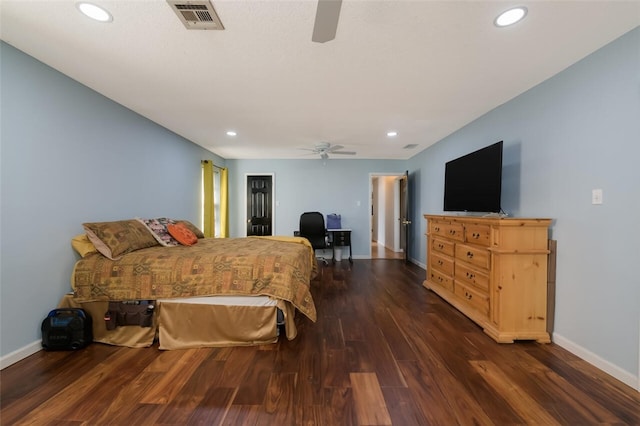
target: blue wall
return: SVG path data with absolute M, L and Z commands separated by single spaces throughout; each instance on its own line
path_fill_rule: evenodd
M 275 214 L 274 233 L 281 235 L 293 235 L 294 230 L 298 229 L 300 214 L 306 211 L 319 211 L 324 214 L 337 213 L 341 215 L 342 227 L 352 229 L 352 243 L 354 257 L 368 257 L 370 250 L 370 173 L 404 173 L 406 161 L 396 160 L 354 160 L 332 159 L 324 161 L 318 158 L 307 160 L 226 160 L 229 171 L 230 194 L 245 194 L 246 174 L 274 173 Z M 230 199 L 230 217 L 237 219 L 232 223 L 231 236 L 246 236 L 246 229 L 244 221 L 246 205 L 245 197 L 241 196 Z
M 82 222 L 165 216 L 200 221 L 201 159 L 211 159 L 220 164 L 220 158 L 85 87 L 2 42 L 0 46 L 2 99 L 1 108 L 1 201 L 0 234 L 1 245 L 0 334 L 0 354 L 4 356 L 40 339 L 39 324 L 70 288 L 70 275 L 77 256 L 70 246 L 71 237 L 83 232 Z
M 634 30 L 554 77 L 496 109 L 407 161 L 333 160 L 226 160 L 230 170 L 230 194 L 231 236 L 244 235 L 244 182 L 246 173 L 273 173 L 275 178 L 276 233 L 290 235 L 297 227 L 300 212 L 310 210 L 342 213 L 344 226 L 354 229 L 354 250 L 359 257 L 368 252 L 370 173 L 410 173 L 413 228 L 411 258 L 425 265 L 424 213 L 442 213 L 444 162 L 499 140 L 505 141 L 503 208 L 513 215 L 554 218 L 551 237 L 558 240 L 558 257 L 555 341 L 637 388 L 640 338 L 640 284 L 634 269 L 638 259 L 639 226 L 636 217 L 640 207 L 640 166 L 640 29 Z M 68 242 L 83 221 L 164 215 L 198 220 L 199 160 L 206 157 L 224 165 L 220 159 L 2 43 L 1 218 L 1 356 L 39 340 L 39 321 L 69 287 L 69 278 L 75 257 Z M 591 205 L 591 189 L 604 189 L 604 205 Z M 26 264 L 26 253 L 36 258 L 36 268 Z
M 558 241 L 556 311 L 554 341 L 601 365 L 611 364 L 609 371 L 629 383 L 638 382 L 640 323 L 640 280 L 636 271 L 639 258 L 640 224 L 638 214 L 640 209 L 640 28 L 629 33 L 559 74 L 487 114 L 409 160 L 409 170 L 416 175 L 414 199 L 419 199 L 418 210 L 423 213 L 442 213 L 444 162 L 499 140 L 504 140 L 504 168 L 503 209 L 513 216 L 546 217 L 554 219 L 551 237 Z M 604 204 L 591 205 L 591 189 L 604 189 Z M 423 242 L 415 247 L 422 259 L 426 255 Z M 424 221 L 418 233 L 425 233 Z

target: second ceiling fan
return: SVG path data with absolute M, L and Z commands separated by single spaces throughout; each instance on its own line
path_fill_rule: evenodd
M 317 8 L 312 37 L 312 42 L 324 43 L 333 40 L 336 35 L 342 0 L 318 0 Z
M 356 152 L 350 151 L 341 151 L 345 147 L 341 145 L 332 145 L 327 142 L 322 142 L 315 145 L 314 148 L 308 149 L 304 148 L 302 149 L 308 150 L 315 154 L 319 154 L 321 159 L 325 160 L 329 158 L 329 154 L 350 155 L 356 155 Z

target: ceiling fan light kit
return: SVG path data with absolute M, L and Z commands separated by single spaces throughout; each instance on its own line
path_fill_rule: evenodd
M 356 155 L 356 152 L 352 151 L 341 151 L 345 147 L 341 145 L 332 145 L 327 142 L 322 142 L 317 144 L 316 144 L 314 148 L 302 148 L 302 149 L 310 151 L 314 154 L 319 154 L 322 160 L 326 160 L 329 158 L 329 154 L 348 155 Z

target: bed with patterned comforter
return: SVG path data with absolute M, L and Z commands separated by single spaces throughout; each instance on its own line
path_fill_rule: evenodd
M 316 311 L 310 292 L 310 281 L 316 272 L 317 265 L 307 241 L 301 238 L 250 238 L 203 238 L 196 245 L 171 247 L 155 246 L 128 253 L 118 260 L 111 260 L 99 254 L 87 256 L 76 263 L 72 278 L 72 287 L 77 301 L 105 300 L 134 300 L 223 295 L 265 295 L 292 303 L 297 309 L 312 321 L 316 321 Z
M 292 318 L 296 309 L 312 321 L 316 321 L 316 310 L 310 291 L 310 282 L 317 273 L 317 264 L 312 247 L 306 239 L 297 237 L 247 237 L 222 239 L 216 238 L 203 238 L 191 246 L 180 245 L 172 247 L 154 246 L 126 253 L 120 259 L 112 260 L 99 253 L 90 254 L 76 262 L 71 279 L 73 293 L 62 306 L 75 306 L 90 307 L 92 303 L 104 303 L 108 301 L 147 300 L 157 301 L 162 313 L 161 300 L 188 301 L 192 298 L 214 296 L 267 296 L 278 301 L 278 308 L 285 311 L 288 338 L 294 338 L 296 333 Z M 143 332 L 145 341 L 142 345 L 135 337 L 132 344 L 124 342 L 124 346 L 148 346 L 149 332 Z M 99 342 L 120 344 L 107 335 Z M 232 318 L 228 320 L 231 325 L 236 321 Z M 181 328 L 179 335 L 188 332 Z M 263 325 L 271 330 L 271 324 Z M 196 346 L 208 346 L 200 342 Z M 95 330 L 103 325 L 94 326 Z

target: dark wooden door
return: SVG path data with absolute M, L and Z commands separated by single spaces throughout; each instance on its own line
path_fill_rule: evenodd
M 264 175 L 247 176 L 247 236 L 258 235 L 256 236 L 272 235 L 272 184 L 272 176 Z
M 403 249 L 405 262 L 409 262 L 409 253 L 408 248 L 410 244 L 410 229 L 411 221 L 408 216 L 410 203 L 409 202 L 409 176 L 407 170 L 400 181 L 400 222 L 401 226 L 400 237 L 401 248 Z

